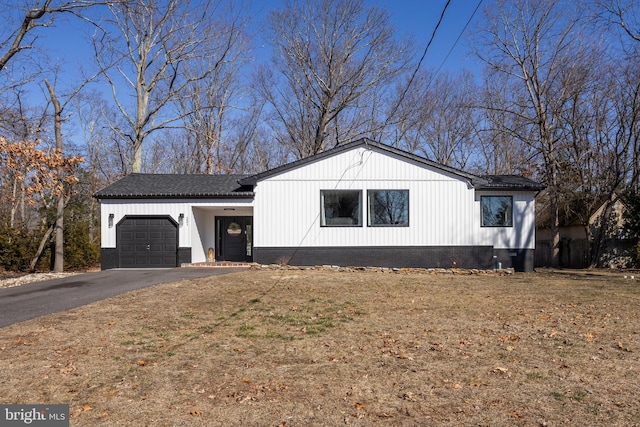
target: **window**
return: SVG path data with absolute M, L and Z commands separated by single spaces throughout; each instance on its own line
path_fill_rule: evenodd
M 409 190 L 368 190 L 368 226 L 409 226 Z
M 512 196 L 481 196 L 481 225 L 484 227 L 513 227 L 513 216 L 512 212 L 513 200 Z
M 322 208 L 321 215 L 321 226 L 362 226 L 362 211 L 361 207 L 362 201 L 362 192 L 358 190 L 321 190 L 321 204 Z

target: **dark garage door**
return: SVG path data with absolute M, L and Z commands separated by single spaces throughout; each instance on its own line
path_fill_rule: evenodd
M 125 219 L 118 225 L 117 236 L 117 245 L 119 256 L 119 267 L 124 268 L 172 268 L 177 266 L 178 233 L 176 224 L 167 217 L 130 217 Z

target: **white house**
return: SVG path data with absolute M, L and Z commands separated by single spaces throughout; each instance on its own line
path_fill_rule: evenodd
M 361 139 L 256 175 L 168 175 L 134 174 L 125 177 L 95 194 L 101 203 L 102 227 L 102 268 L 155 267 L 174 267 L 182 264 L 210 261 L 254 261 L 260 263 L 286 263 L 294 265 L 365 265 L 395 267 L 434 267 L 493 268 L 497 263 L 523 271 L 533 270 L 535 242 L 535 194 L 545 187 L 526 178 L 509 175 L 476 176 L 377 142 Z

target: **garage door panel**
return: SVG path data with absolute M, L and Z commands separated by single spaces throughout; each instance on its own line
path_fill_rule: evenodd
M 163 257 L 150 257 L 149 261 L 149 265 L 153 267 L 162 267 L 166 261 Z
M 119 254 L 119 265 L 123 268 L 131 267 L 144 268 L 158 268 L 177 267 L 178 234 L 176 225 L 167 217 L 130 217 L 125 219 L 118 225 L 117 236 L 117 246 Z

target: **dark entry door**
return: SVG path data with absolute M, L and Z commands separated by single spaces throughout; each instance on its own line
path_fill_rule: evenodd
M 177 226 L 169 217 L 130 217 L 124 219 L 117 227 L 117 246 L 119 254 L 119 267 L 124 268 L 172 268 L 177 266 L 177 257 L 178 237 Z
M 220 225 L 218 229 L 219 233 L 220 251 L 217 256 L 218 260 L 243 262 L 252 260 L 252 217 L 243 217 L 219 217 L 218 220 Z

